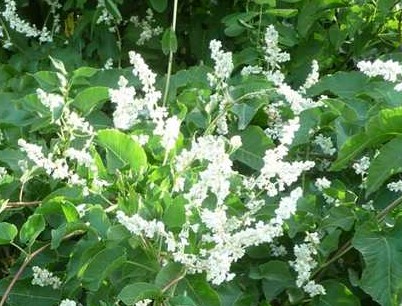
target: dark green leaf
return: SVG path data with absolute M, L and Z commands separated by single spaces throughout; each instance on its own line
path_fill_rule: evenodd
M 72 105 L 80 110 L 84 114 L 89 114 L 94 107 L 101 107 L 102 104 L 109 99 L 109 92 L 107 87 L 97 86 L 99 87 L 90 87 L 83 90 L 78 93 L 74 99 Z
M 159 297 L 162 293 L 160 289 L 156 285 L 148 283 L 140 282 L 125 286 L 118 295 L 118 298 L 126 305 L 132 305 L 135 303 L 144 299 L 153 299 Z
M 167 28 L 164 33 L 162 39 L 162 50 L 165 55 L 169 54 L 171 52 L 175 53 L 177 51 L 177 47 L 178 47 L 176 35 L 174 31 L 170 28 Z
M 358 298 L 343 284 L 337 281 L 333 280 L 326 280 L 321 283 L 324 287 L 326 291 L 325 295 L 316 296 L 310 306 L 360 306 L 360 302 Z

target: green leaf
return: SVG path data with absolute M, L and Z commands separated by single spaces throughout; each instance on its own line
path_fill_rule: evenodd
M 395 174 L 402 172 L 402 136 L 398 136 L 398 137 L 392 140 L 381 147 L 380 152 L 374 159 L 371 163 L 368 171 L 367 182 L 367 191 L 366 189 L 367 196 L 379 189 L 383 183 L 390 177 Z
M 168 1 L 166 0 L 150 0 L 152 7 L 159 13 L 161 13 L 165 11 L 167 7 Z
M 285 18 L 289 18 L 294 16 L 297 15 L 298 11 L 297 9 L 269 9 L 265 12 L 270 15 L 277 16 Z
M 90 87 L 83 90 L 78 93 L 74 99 L 72 105 L 80 110 L 84 114 L 86 115 L 90 113 L 94 107 L 99 107 L 105 102 L 109 99 L 109 88 L 101 86 L 96 87 Z
M 65 223 L 60 226 L 56 229 L 55 230 L 51 230 L 51 237 L 52 235 L 51 244 L 51 248 L 52 250 L 57 249 L 60 245 L 64 237 L 69 234 L 77 231 L 81 231 L 84 233 L 88 230 L 88 226 L 81 222 L 71 222 L 69 223 Z
M 345 231 L 349 231 L 353 225 L 355 221 L 355 217 L 353 211 L 350 207 L 338 206 L 339 207 L 334 207 L 330 209 L 327 215 L 322 222 L 322 229 L 325 229 L 329 234 L 338 228 L 343 229 Z
M 262 101 L 257 99 L 250 102 L 242 103 L 238 103 L 234 105 L 233 106 L 231 110 L 234 114 L 236 114 L 238 118 L 238 129 L 240 130 L 244 130 L 249 124 L 259 109 L 264 103 L 263 99 Z
M 50 306 L 59 305 L 61 298 L 61 291 L 53 289 L 51 286 L 42 287 L 38 286 L 33 286 L 31 283 L 31 279 L 24 279 L 24 280 L 16 282 L 11 291 L 7 300 L 6 305 L 12 306 L 31 305 Z M 8 278 L 3 278 L 0 282 L 0 296 L 3 295 L 10 281 Z
M 160 270 L 155 279 L 155 285 L 156 285 L 163 291 L 164 291 L 169 287 L 178 282 L 178 280 L 182 278 L 185 274 L 185 270 L 184 266 L 178 263 L 172 262 L 170 262 Z
M 125 286 L 118 295 L 118 298 L 126 305 L 132 305 L 144 299 L 154 299 L 162 295 L 161 290 L 156 285 L 142 282 L 138 282 Z
M 199 275 L 187 275 L 183 280 L 183 281 L 178 284 L 177 291 L 188 296 L 195 302 L 197 306 L 221 306 L 221 302 L 219 296 L 216 291 L 212 289 L 208 282 L 205 280 L 205 276 Z
M 177 51 L 178 45 L 176 35 L 172 28 L 167 28 L 164 33 L 162 39 L 162 50 L 165 55 L 169 54 L 171 52 L 175 53 Z
M 18 231 L 15 225 L 5 222 L 0 222 L 0 245 L 8 244 L 13 241 L 16 236 L 18 233 Z
M 83 286 L 87 288 L 92 291 L 98 290 L 104 280 L 109 277 L 113 270 L 119 267 L 125 262 L 126 258 L 126 250 L 122 247 L 111 246 L 111 247 L 102 250 L 92 257 L 89 262 L 81 273 L 80 273 L 83 284 Z
M 27 244 L 31 246 L 35 241 L 36 239 L 45 228 L 45 220 L 43 216 L 39 214 L 34 214 L 30 216 L 29 216 L 28 220 L 25 222 L 21 228 L 20 233 L 20 239 L 22 243 Z
M 113 0 L 104 0 L 105 6 L 108 12 L 114 17 L 116 21 L 118 21 L 122 20 L 122 16 L 117 6 L 114 2 Z
M 99 205 L 98 205 L 91 207 L 87 213 L 87 217 L 89 221 L 92 228 L 95 228 L 101 238 L 106 238 L 108 229 L 109 229 L 110 225 L 111 225 L 106 213 L 103 208 Z
M 107 165 L 109 173 L 114 173 L 116 169 L 120 169 L 129 164 L 131 170 L 135 173 L 139 173 L 146 169 L 147 165 L 147 157 L 145 152 L 141 146 L 127 135 L 115 129 L 106 129 L 98 132 L 97 138 L 100 145 L 106 149 L 107 153 Z
M 181 295 L 179 296 L 175 296 L 169 299 L 169 305 L 174 306 L 197 306 L 192 299 L 187 296 Z
M 343 284 L 337 281 L 333 280 L 326 280 L 321 283 L 324 287 L 326 291 L 326 294 L 317 296 L 313 299 L 311 306 L 360 306 L 360 302 L 358 298 Z
M 290 272 L 288 264 L 282 261 L 277 260 L 273 260 L 259 266 L 259 273 L 261 277 L 263 277 L 262 285 L 264 294 L 266 299 L 270 301 L 286 289 L 290 287 L 294 287 L 295 281 Z
M 57 70 L 61 73 L 63 74 L 61 75 L 67 76 L 67 72 L 66 70 L 63 62 L 57 59 L 50 56 L 49 57 L 50 59 L 52 64 L 56 69 Z
M 401 289 L 402 269 L 402 218 L 398 218 L 394 227 L 388 231 L 380 231 L 377 224 L 368 222 L 358 228 L 351 244 L 362 254 L 365 265 L 360 281 L 360 287 L 376 301 L 383 306 L 393 306 L 399 303 L 398 297 Z
M 258 170 L 262 169 L 263 163 L 263 157 L 266 150 L 273 147 L 273 143 L 271 139 L 267 136 L 261 128 L 257 126 L 249 126 L 239 134 L 242 140 L 242 146 L 233 153 L 232 158 L 241 162 L 253 169 Z
M 355 135 L 347 139 L 340 150 L 339 150 L 337 159 L 332 163 L 330 170 L 333 171 L 338 171 L 347 166 L 350 161 L 361 153 L 367 146 L 370 142 L 366 135 L 362 132 Z
M 72 72 L 72 78 L 73 82 L 75 79 L 82 78 L 89 78 L 96 74 L 98 71 L 98 69 L 91 67 L 87 67 L 83 66 L 85 67 L 80 67 Z
M 59 79 L 56 72 L 48 71 L 39 71 L 32 75 L 39 84 L 42 89 L 48 92 L 52 91 L 59 87 L 60 80 Z

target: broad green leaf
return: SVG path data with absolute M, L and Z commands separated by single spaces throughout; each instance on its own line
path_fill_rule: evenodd
M 56 72 L 48 71 L 39 71 L 32 75 L 39 84 L 42 89 L 48 92 L 52 91 L 60 86 L 60 81 L 58 77 Z
M 162 295 L 160 288 L 153 284 L 140 282 L 125 286 L 118 295 L 118 298 L 126 305 L 132 305 L 144 299 L 153 299 L 158 297 Z
M 197 306 L 221 306 L 221 302 L 218 294 L 210 285 L 205 279 L 205 276 L 197 275 L 187 275 L 178 285 L 176 292 L 183 294 L 185 294 L 191 298 L 195 302 Z
M 169 299 L 169 305 L 174 306 L 197 306 L 192 299 L 187 296 L 183 295 L 179 295 L 181 296 L 175 296 Z
M 325 229 L 329 234 L 338 228 L 343 229 L 345 231 L 349 231 L 353 225 L 355 221 L 355 217 L 353 211 L 350 207 L 341 206 L 331 208 L 325 217 L 322 221 L 322 229 Z
M 363 132 L 355 135 L 346 140 L 341 149 L 339 150 L 337 159 L 332 163 L 330 170 L 334 171 L 338 171 L 347 166 L 349 162 L 360 154 L 367 146 L 371 142 Z
M 46 224 L 45 225 L 45 220 L 43 216 L 39 214 L 34 214 L 30 216 L 29 216 L 27 220 L 23 225 L 21 228 L 20 233 L 20 238 L 21 242 L 25 244 L 32 245 L 35 241 L 36 239 L 41 233 L 45 228 Z
M 83 66 L 85 67 L 80 67 L 72 72 L 72 80 L 80 78 L 89 78 L 96 74 L 98 71 L 98 69 L 91 67 L 87 67 Z
M 362 254 L 365 266 L 360 281 L 360 287 L 376 301 L 383 306 L 394 306 L 399 304 L 398 296 L 400 296 L 402 273 L 402 218 L 398 218 L 394 227 L 388 231 L 380 231 L 377 224 L 367 222 L 358 228 L 351 244 Z
M 111 246 L 111 247 L 104 249 L 91 258 L 89 262 L 83 270 L 81 280 L 82 278 L 83 286 L 92 291 L 98 290 L 104 280 L 108 278 L 113 271 L 124 263 L 126 259 L 126 250 L 122 247 Z
M 366 189 L 367 196 L 374 192 L 390 177 L 395 174 L 402 172 L 402 136 L 397 136 L 399 137 L 395 138 L 381 147 L 379 153 L 370 164 L 368 172 L 367 181 L 367 191 Z
M 12 306 L 31 305 L 50 306 L 59 305 L 61 298 L 61 291 L 53 289 L 51 286 L 39 287 L 41 286 L 33 286 L 31 283 L 31 279 L 24 279 L 16 282 L 11 291 L 7 300 L 6 305 Z M 2 296 L 7 286 L 9 285 L 10 281 L 8 278 L 3 278 L 0 282 L 0 296 Z
M 141 146 L 127 135 L 115 129 L 106 129 L 98 132 L 98 143 L 107 150 L 107 165 L 109 172 L 114 173 L 118 169 L 122 168 L 127 165 L 129 165 L 131 170 L 135 173 L 139 173 L 146 169 L 147 165 L 147 157 L 145 152 Z
M 166 0 L 150 0 L 152 7 L 159 13 L 161 13 L 165 11 L 167 7 L 168 1 Z
M 264 101 L 256 99 L 249 102 L 235 104 L 231 109 L 231 110 L 238 118 L 238 129 L 240 130 L 244 130 L 249 124 L 257 112 L 260 107 L 264 104 Z
M 99 205 L 97 205 L 90 208 L 86 215 L 92 228 L 96 229 L 100 237 L 105 238 L 106 238 L 108 229 L 109 229 L 110 225 L 111 225 L 106 213 L 103 208 Z
M 65 223 L 58 227 L 57 229 L 51 230 L 51 237 L 52 235 L 51 243 L 51 249 L 57 249 L 60 245 L 65 236 L 74 232 L 79 231 L 83 233 L 84 233 L 88 230 L 88 226 L 85 224 L 81 222 L 72 222 L 68 223 Z
M 83 90 L 78 93 L 74 99 L 72 105 L 80 110 L 82 113 L 87 114 L 91 112 L 94 107 L 99 107 L 105 102 L 109 99 L 108 87 L 98 86 L 96 87 L 90 87 Z
M 242 140 L 242 146 L 233 153 L 232 158 L 241 162 L 253 169 L 258 170 L 262 169 L 263 163 L 263 158 L 266 150 L 273 147 L 273 143 L 271 139 L 267 136 L 261 128 L 257 126 L 249 126 L 239 134 Z
M 178 45 L 176 35 L 172 28 L 167 28 L 164 33 L 162 39 L 162 50 L 165 55 L 169 54 L 171 52 L 175 53 L 177 50 Z
M 262 278 L 263 276 L 262 287 L 265 297 L 269 302 L 273 299 L 287 288 L 295 286 L 295 281 L 290 272 L 288 264 L 282 261 L 277 260 L 273 260 L 259 266 L 259 273 Z
M 18 233 L 18 231 L 15 225 L 5 222 L 0 222 L 0 245 L 8 244 L 13 241 L 16 236 Z
M 272 7 L 275 7 L 276 5 L 276 0 L 254 0 L 255 3 L 262 5 L 267 4 Z
M 67 76 L 67 72 L 64 64 L 61 60 L 54 58 L 50 56 L 49 57 L 50 59 L 52 64 L 56 69 L 57 70 L 61 73 L 63 74 L 61 75 Z
M 316 296 L 310 306 L 360 306 L 360 301 L 344 284 L 334 280 L 326 280 L 321 283 L 324 287 L 327 294 Z
M 185 273 L 185 267 L 178 263 L 172 262 L 170 263 L 169 263 L 160 270 L 155 279 L 155 285 L 156 285 L 163 291 L 165 291 L 173 285 L 177 283 L 180 279 L 184 277 Z
M 185 210 L 184 206 L 187 202 L 182 198 L 175 198 L 169 206 L 165 211 L 163 217 L 163 221 L 165 225 L 171 228 L 180 228 L 185 222 Z
M 21 152 L 21 150 L 7 148 L 3 150 L 0 150 L 0 161 L 7 164 L 9 168 L 18 174 L 21 170 L 20 166 L 18 165 L 20 160 L 24 160 L 26 158 L 24 153 Z

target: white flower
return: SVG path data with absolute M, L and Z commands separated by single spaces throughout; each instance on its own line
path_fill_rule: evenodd
M 163 28 L 159 26 L 155 26 L 156 21 L 154 18 L 153 12 L 149 7 L 146 12 L 146 17 L 140 21 L 137 15 L 130 18 L 130 20 L 136 27 L 141 28 L 142 32 L 140 34 L 140 38 L 136 41 L 137 45 L 144 45 L 144 43 L 148 41 L 153 37 L 160 35 L 163 32 Z
M 221 42 L 217 40 L 211 40 L 209 47 L 211 51 L 211 58 L 215 61 L 214 70 L 214 74 L 208 74 L 208 78 L 210 82 L 211 86 L 216 86 L 220 82 L 224 81 L 229 78 L 231 74 L 234 67 L 232 59 L 232 52 L 225 52 L 221 50 L 222 46 Z
M 64 152 L 65 156 L 71 159 L 76 160 L 79 165 L 81 165 L 85 166 L 89 168 L 93 163 L 93 159 L 89 152 L 88 153 L 85 149 L 81 150 L 78 150 L 70 147 Z
M 47 93 L 41 89 L 39 87 L 36 92 L 38 97 L 42 104 L 46 106 L 54 115 L 55 111 L 56 110 L 60 109 L 63 107 L 64 103 L 64 99 L 61 95 L 57 94 Z
M 265 50 L 265 60 L 268 64 L 271 69 L 277 68 L 279 64 L 287 61 L 291 58 L 287 52 L 282 52 L 278 45 L 278 40 L 279 36 L 278 33 L 273 25 L 270 25 L 266 30 L 264 39 L 265 41 L 264 52 Z
M 181 122 L 176 116 L 175 116 L 168 118 L 165 122 L 164 130 L 163 131 L 161 143 L 163 147 L 164 147 L 166 151 L 169 151 L 174 148 L 175 144 L 179 135 Z
M 331 182 L 327 179 L 324 177 L 320 178 L 317 178 L 314 184 L 317 188 L 318 190 L 322 192 L 325 189 L 329 188 L 331 184 Z
M 402 75 L 402 66 L 397 62 L 390 60 L 384 62 L 384 61 L 378 59 L 373 62 L 367 61 L 362 61 L 357 64 L 357 66 L 361 72 L 370 77 L 381 76 L 384 80 L 393 82 L 397 81 L 398 76 Z
M 302 85 L 302 90 L 305 90 L 309 88 L 318 82 L 319 78 L 319 66 L 317 61 L 313 59 L 312 63 L 312 67 L 311 71 L 307 77 L 305 82 L 303 86 Z
M 392 182 L 388 184 L 387 183 L 387 187 L 390 191 L 397 192 L 401 192 L 402 190 L 402 180 L 397 180 L 399 181 Z
M 69 299 L 65 299 L 63 300 L 62 300 L 59 306 L 77 306 L 77 303 L 74 301 Z
M 38 285 L 42 287 L 48 286 L 52 286 L 53 289 L 59 289 L 62 283 L 60 279 L 56 276 L 53 276 L 53 273 L 48 271 L 47 269 L 42 269 L 37 266 L 33 266 L 35 267 L 32 267 L 33 274 L 32 285 Z
M 144 299 L 140 301 L 139 301 L 134 304 L 134 306 L 147 306 L 152 303 L 152 300 L 148 299 Z
M 356 174 L 364 176 L 367 174 L 367 170 L 369 169 L 370 165 L 370 159 L 368 156 L 364 156 L 351 166 L 355 171 Z
M 319 146 L 324 154 L 332 156 L 330 155 L 333 155 L 336 151 L 336 150 L 333 145 L 332 141 L 330 137 L 323 136 L 322 134 L 318 134 L 314 139 L 313 143 Z
M 296 132 L 300 129 L 299 117 L 295 117 L 287 122 L 286 125 L 282 126 L 282 128 L 280 132 L 280 142 L 285 145 L 290 145 L 292 142 Z
M 231 136 L 230 143 L 231 145 L 235 150 L 241 147 L 242 145 L 242 140 L 240 136 L 236 135 L 232 137 Z
M 308 283 L 303 286 L 303 290 L 307 293 L 308 293 L 310 297 L 313 297 L 317 295 L 325 295 L 326 293 L 325 289 L 322 285 L 314 283 L 316 282 L 312 280 L 311 279 Z

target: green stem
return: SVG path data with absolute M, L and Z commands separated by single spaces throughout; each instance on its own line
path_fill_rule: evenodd
M 172 71 L 173 59 L 173 51 L 174 50 L 170 49 L 169 54 L 169 58 L 167 72 L 163 98 L 163 106 L 165 106 L 167 102 L 167 99 L 169 91 L 171 75 Z M 172 32 L 175 33 L 176 31 L 177 14 L 178 0 L 174 0 L 173 17 L 171 28 Z

